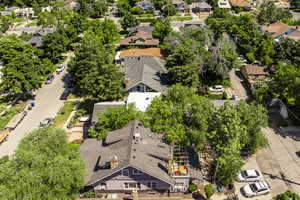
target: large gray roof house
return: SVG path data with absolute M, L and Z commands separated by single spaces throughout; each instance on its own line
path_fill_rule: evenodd
M 146 193 L 182 192 L 186 192 L 189 184 L 191 180 L 202 180 L 200 172 L 191 167 L 187 161 L 177 160 L 171 154 L 171 149 L 169 145 L 163 141 L 160 134 L 154 133 L 148 128 L 144 127 L 140 121 L 134 120 L 121 129 L 110 132 L 104 142 L 92 138 L 86 139 L 80 148 L 81 155 L 85 161 L 88 172 L 86 179 L 86 187 L 102 193 L 127 193 L 136 190 L 140 193 Z M 174 154 L 179 152 L 175 149 Z M 181 151 L 180 155 L 185 152 Z
M 166 76 L 167 70 L 165 67 L 165 61 L 161 59 L 151 56 L 129 56 L 122 62 L 123 66 L 123 70 L 125 74 L 126 78 L 125 83 L 127 91 L 132 92 L 164 92 L 167 87 L 167 80 Z

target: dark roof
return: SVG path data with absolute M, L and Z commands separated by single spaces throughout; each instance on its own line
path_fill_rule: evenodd
M 141 31 L 146 33 L 148 34 L 152 34 L 152 33 L 154 29 L 154 27 L 150 26 L 137 26 L 133 27 L 128 30 L 130 36 L 131 35 Z
M 124 69 L 126 77 L 128 80 L 127 90 L 135 86 L 140 83 L 142 83 L 147 86 L 158 92 L 162 92 L 166 89 L 167 85 L 164 74 L 166 74 L 167 70 L 164 66 L 164 61 L 158 58 L 151 56 L 134 56 L 130 57 L 126 57 L 124 61 Z
M 154 9 L 154 5 L 151 1 L 145 0 L 141 1 L 136 3 L 136 7 L 138 7 L 144 10 L 150 10 Z
M 149 175 L 159 179 L 167 183 L 172 184 L 175 182 L 161 166 L 167 166 L 167 161 L 170 157 L 170 147 L 165 143 L 163 143 L 160 135 L 152 132 L 149 128 L 145 128 L 139 120 L 134 120 L 121 129 L 108 133 L 105 146 L 101 145 L 101 141 L 94 139 L 86 139 L 80 148 L 81 155 L 85 161 L 88 170 L 87 185 L 91 185 L 115 173 L 120 170 L 129 166 L 133 167 Z M 98 168 L 95 166 L 105 166 L 109 162 L 112 157 L 116 157 L 118 161 L 118 166 L 112 169 L 108 167 Z M 135 140 L 133 136 L 138 132 L 140 136 L 140 140 Z
M 50 33 L 52 33 L 56 31 L 56 28 L 46 27 L 41 29 L 40 29 L 36 31 L 33 35 L 38 36 L 44 36 Z

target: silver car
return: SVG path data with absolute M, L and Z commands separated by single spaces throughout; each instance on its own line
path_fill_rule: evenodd
M 251 169 L 250 170 L 246 170 L 240 171 L 240 172 L 237 177 L 237 180 L 240 182 L 252 182 L 261 180 L 262 176 L 261 172 L 259 170 Z

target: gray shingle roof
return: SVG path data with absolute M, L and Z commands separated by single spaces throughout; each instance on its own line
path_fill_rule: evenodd
M 145 128 L 138 120 L 134 120 L 121 129 L 109 133 L 106 139 L 106 146 L 101 145 L 101 141 L 97 141 L 96 139 L 86 139 L 80 148 L 81 155 L 85 161 L 88 170 L 87 185 L 92 185 L 97 182 L 126 167 L 129 166 L 133 167 L 149 175 L 157 178 L 173 185 L 174 181 L 162 167 L 167 165 L 167 159 L 170 158 L 170 146 L 162 142 L 159 134 L 151 132 L 150 128 Z M 115 168 L 98 168 L 95 166 L 105 166 L 112 156 L 117 156 L 118 160 L 118 166 Z M 140 140 L 136 141 L 133 137 L 135 133 L 140 133 Z
M 133 56 L 131 57 L 126 57 L 124 61 L 124 68 L 125 74 L 129 81 L 128 85 L 128 89 L 129 89 L 140 83 L 142 83 L 147 86 L 158 92 L 162 92 L 166 89 L 167 85 L 166 80 L 164 74 L 167 73 L 167 69 L 163 66 L 165 65 L 164 61 L 158 58 L 151 56 Z

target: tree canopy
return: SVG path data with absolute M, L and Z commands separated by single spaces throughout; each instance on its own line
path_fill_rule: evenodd
M 0 85 L 1 91 L 12 95 L 25 93 L 40 87 L 43 81 L 45 76 L 50 73 L 53 69 L 53 67 L 49 61 L 50 60 L 42 60 L 39 58 L 37 53 L 32 46 L 24 42 L 20 39 L 14 36 L 7 36 L 0 38 L 0 59 L 4 67 L 2 69 L 3 76 L 1 77 L 2 81 Z
M 105 21 L 103 22 L 99 23 L 99 27 L 95 29 L 88 30 L 83 39 L 81 47 L 75 51 L 75 57 L 69 64 L 68 70 L 73 76 L 76 80 L 77 85 L 80 90 L 85 93 L 85 95 L 97 101 L 113 100 L 117 100 L 123 97 L 124 91 L 124 77 L 115 63 L 113 63 L 113 56 L 112 52 L 115 50 L 112 48 L 114 41 L 113 37 L 118 37 L 117 34 L 112 32 L 108 36 L 108 31 L 118 30 L 116 28 L 110 29 L 111 25 Z
M 77 148 L 67 143 L 66 139 L 66 135 L 64 131 L 56 128 L 49 127 L 36 130 L 31 133 L 22 140 L 18 147 L 14 156 L 9 160 L 1 164 L 0 165 L 0 198 L 4 200 L 15 199 L 15 200 L 32 199 L 43 199 L 47 200 L 56 199 L 76 199 L 79 191 L 83 186 L 84 182 L 83 178 L 85 173 L 84 163 L 81 158 Z

